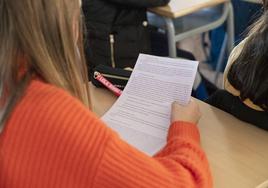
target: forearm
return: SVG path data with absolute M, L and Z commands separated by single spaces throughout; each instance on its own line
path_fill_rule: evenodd
M 212 187 L 212 179 L 207 159 L 205 154 L 200 145 L 200 137 L 199 132 L 196 125 L 185 122 L 177 122 L 172 125 L 169 131 L 168 140 L 167 145 L 159 153 L 155 155 L 155 158 L 171 173 L 173 177 L 177 178 L 176 185 L 180 188 L 182 182 L 186 182 L 189 184 L 183 186 L 190 187 L 208 188 Z
M 131 188 L 138 187 L 163 187 L 167 188 L 172 187 L 194 187 L 207 188 L 212 187 L 211 178 L 207 160 L 204 153 L 199 146 L 199 134 L 195 125 L 179 122 L 173 124 L 170 130 L 167 146 L 154 157 L 150 157 L 133 148 L 116 137 L 112 137 L 107 146 L 107 149 L 104 155 L 95 180 L 95 187 L 104 187 L 111 186 L 120 188 L 127 187 Z

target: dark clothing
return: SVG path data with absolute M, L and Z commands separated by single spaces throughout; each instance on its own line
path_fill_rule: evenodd
M 235 116 L 236 117 L 241 120 L 257 126 L 263 129 L 268 130 L 268 112 L 257 111 L 245 105 L 240 99 L 240 98 L 231 94 L 225 90 L 219 90 L 216 92 L 206 100 L 207 103 L 216 107 Z
M 263 12 L 261 3 L 259 4 L 247 2 L 243 0 L 232 0 L 232 4 L 234 9 L 234 20 L 235 26 L 234 24 L 235 38 L 235 46 L 239 43 L 245 38 L 245 34 L 249 33 L 248 32 L 248 27 L 258 19 L 262 13 Z M 210 32 L 211 46 L 210 50 L 211 62 L 210 62 L 213 68 L 216 68 L 216 63 L 219 57 L 219 56 L 224 38 L 226 27 L 225 25 L 222 26 Z M 227 58 L 228 54 L 226 54 L 225 60 L 227 60 Z
M 90 66 L 90 71 L 95 65 L 102 64 L 119 68 L 132 67 L 134 66 L 139 53 L 150 53 L 150 39 L 146 13 L 146 9 L 149 7 L 159 6 L 167 4 L 170 0 L 83 0 L 83 9 L 85 16 L 87 31 L 86 51 L 87 61 Z

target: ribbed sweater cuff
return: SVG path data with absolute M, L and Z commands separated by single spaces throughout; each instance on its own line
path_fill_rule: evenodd
M 168 141 L 169 141 L 176 138 L 182 138 L 189 139 L 197 143 L 198 144 L 200 144 L 200 136 L 199 131 L 196 125 L 192 123 L 180 121 L 178 121 L 173 123 L 172 123 L 169 130 L 168 137 Z

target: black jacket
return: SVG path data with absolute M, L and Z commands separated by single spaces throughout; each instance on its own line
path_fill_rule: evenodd
M 231 114 L 241 120 L 254 125 L 260 128 L 264 129 L 268 131 L 268 112 L 255 110 L 245 105 L 238 96 L 235 96 L 225 90 L 218 90 L 206 100 L 207 103 L 216 107 L 226 112 Z
M 83 9 L 85 16 L 87 30 L 86 43 L 86 51 L 87 61 L 91 69 L 98 64 L 102 64 L 112 66 L 119 68 L 133 67 L 137 59 L 139 53 L 150 53 L 150 44 L 148 26 L 146 14 L 146 9 L 149 7 L 159 6 L 167 4 L 170 0 L 83 0 Z

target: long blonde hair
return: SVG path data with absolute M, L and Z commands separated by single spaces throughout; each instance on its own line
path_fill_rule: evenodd
M 87 82 L 88 78 L 87 74 L 87 70 L 84 59 L 84 54 L 82 34 L 82 25 L 80 13 L 80 5 L 79 0 L 0 0 L 0 128 L 2 129 L 11 112 L 16 104 L 22 96 L 28 84 L 31 79 L 32 75 L 37 75 L 46 82 L 64 89 L 77 98 L 87 106 L 89 106 L 89 99 Z M 76 38 L 77 34 L 75 30 L 75 25 L 79 25 L 78 29 L 80 32 L 78 43 Z

